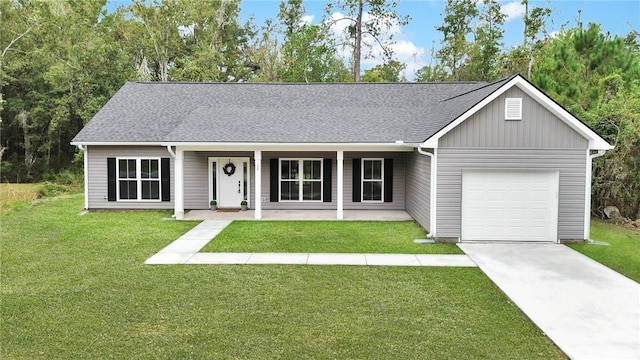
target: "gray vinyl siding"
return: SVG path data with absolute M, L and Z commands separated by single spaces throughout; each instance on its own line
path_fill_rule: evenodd
M 144 146 L 100 146 L 92 145 L 87 147 L 88 151 L 88 203 L 89 209 L 173 209 L 174 205 L 174 162 L 167 150 L 166 147 Z M 165 157 L 170 158 L 170 165 L 171 201 L 167 202 L 157 201 L 107 201 L 108 182 L 107 173 L 107 157 L 158 157 L 160 158 Z
M 266 210 L 300 209 L 327 210 L 333 210 L 337 209 L 337 181 L 336 152 L 262 152 L 262 180 L 261 184 L 262 196 L 265 200 L 262 204 L 262 208 Z M 272 158 L 300 159 L 306 158 L 323 159 L 328 158 L 332 159 L 332 166 L 331 177 L 332 187 L 331 202 L 277 202 L 270 202 L 270 174 L 271 176 L 270 161 Z
M 425 229 L 430 230 L 430 197 L 431 175 L 431 159 L 429 156 L 420 154 L 416 151 L 405 155 L 406 161 L 406 211 Z
M 245 157 L 253 160 L 253 152 L 202 152 L 186 151 L 184 154 L 184 209 L 205 209 L 209 208 L 209 187 L 208 158 L 211 157 L 217 158 L 218 157 Z M 249 206 L 253 208 L 254 179 L 255 170 L 250 161 L 249 167 L 250 171 L 250 188 L 248 196 L 249 202 Z
M 405 153 L 383 152 L 345 152 L 344 157 L 344 210 L 355 210 L 359 209 L 366 210 L 405 210 Z M 393 202 L 353 202 L 353 158 L 389 158 L 393 159 Z
M 333 210 L 337 209 L 337 169 L 335 152 L 264 152 L 262 164 L 262 196 L 267 200 L 262 204 L 264 210 L 297 209 L 326 209 Z M 344 210 L 370 209 L 405 210 L 405 175 L 404 153 L 383 152 L 369 153 L 345 152 L 343 169 L 344 175 L 343 190 L 343 206 Z M 270 162 L 271 158 L 294 158 L 332 158 L 332 193 L 331 202 L 270 202 Z M 352 185 L 353 171 L 352 162 L 354 158 L 394 158 L 393 185 L 393 202 L 383 203 L 352 202 Z
M 517 87 L 513 87 L 459 125 L 444 136 L 439 141 L 439 148 L 461 148 L 465 147 L 486 148 L 496 148 L 561 149 L 587 149 L 588 141 L 545 108 Z M 505 120 L 505 100 L 507 98 L 522 98 L 522 120 Z
M 442 237 L 460 237 L 461 231 L 461 209 L 462 169 L 506 169 L 555 170 L 559 171 L 559 188 L 558 233 L 559 239 L 583 239 L 586 163 L 587 155 L 586 150 L 580 149 L 538 149 L 534 150 L 520 149 L 453 149 L 442 148 L 438 150 L 437 197 L 437 236 Z

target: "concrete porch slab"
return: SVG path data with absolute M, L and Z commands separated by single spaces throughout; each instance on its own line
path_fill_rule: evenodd
M 262 210 L 262 220 L 337 220 L 337 215 L 335 210 Z M 410 221 L 414 219 L 404 210 L 345 210 L 343 218 L 347 221 Z M 234 212 L 230 212 L 203 210 L 192 210 L 184 215 L 184 220 L 220 220 L 224 221 L 235 220 L 255 220 L 255 211 L 251 210 Z

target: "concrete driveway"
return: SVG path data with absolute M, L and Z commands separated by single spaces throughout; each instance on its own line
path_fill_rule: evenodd
M 462 243 L 458 245 L 518 307 L 553 341 L 572 359 L 640 359 L 640 284 L 563 245 L 551 244 L 532 244 Z

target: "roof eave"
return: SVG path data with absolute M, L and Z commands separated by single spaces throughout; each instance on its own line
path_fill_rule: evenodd
M 516 86 L 533 98 L 539 101 L 542 105 L 559 118 L 575 131 L 589 141 L 589 149 L 594 150 L 609 150 L 614 148 L 594 131 L 582 122 L 520 75 L 517 75 L 501 86 L 488 96 L 461 115 L 423 142 L 422 147 L 429 148 L 437 148 L 440 138 L 481 109 L 514 86 Z

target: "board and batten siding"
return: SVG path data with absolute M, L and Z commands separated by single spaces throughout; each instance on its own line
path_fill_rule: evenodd
M 147 146 L 108 146 L 88 145 L 88 205 L 89 209 L 173 209 L 174 205 L 174 161 L 165 147 Z M 115 158 L 124 157 L 133 157 L 142 158 L 146 157 L 159 158 L 170 158 L 170 185 L 171 189 L 170 194 L 170 201 L 107 201 L 108 186 L 107 167 L 107 158 L 111 157 Z
M 406 206 L 406 211 L 424 228 L 430 231 L 430 203 L 431 171 L 431 159 L 429 156 L 420 154 L 416 151 L 405 154 L 406 162 L 406 194 L 405 198 Z
M 439 148 L 467 148 L 471 147 L 492 148 L 565 149 L 588 149 L 588 140 L 583 137 L 545 108 L 517 87 L 513 87 L 500 96 L 439 139 Z M 505 98 L 522 98 L 522 120 L 505 120 Z
M 209 197 L 209 167 L 208 161 L 209 157 L 217 158 L 234 157 L 242 157 L 251 159 L 248 165 L 250 173 L 250 187 L 248 197 L 249 206 L 253 208 L 253 202 L 255 170 L 252 164 L 253 156 L 253 152 L 218 152 L 196 151 L 184 151 L 184 209 L 208 209 L 210 200 Z M 237 170 L 241 171 L 240 166 Z

